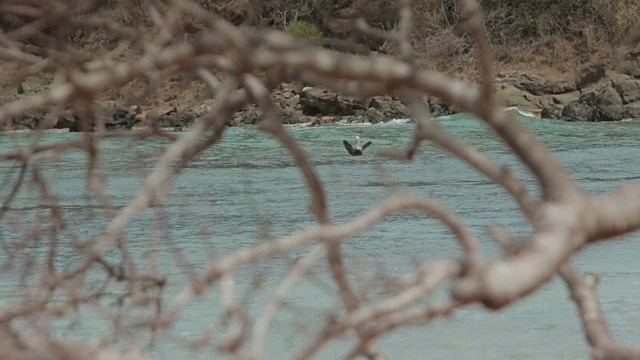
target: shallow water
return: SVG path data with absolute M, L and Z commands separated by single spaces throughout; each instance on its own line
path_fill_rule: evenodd
M 307 209 L 309 198 L 304 182 L 291 157 L 274 139 L 250 129 L 230 128 L 221 143 L 198 157 L 174 183 L 163 212 L 148 210 L 136 217 L 126 228 L 128 245 L 144 270 L 148 260 L 148 250 L 153 238 L 172 239 L 159 247 L 161 271 L 171 280 L 164 296 L 169 299 L 188 282 L 188 269 L 173 262 L 172 250 L 179 248 L 194 269 L 200 269 L 216 254 L 233 252 L 261 241 L 260 230 L 267 229 L 272 237 L 287 235 L 314 223 Z M 399 162 L 378 157 L 374 151 L 391 147 L 404 147 L 412 140 L 412 123 L 368 126 L 292 127 L 288 131 L 303 146 L 324 184 L 333 221 L 340 224 L 385 198 L 395 185 L 440 200 L 460 218 L 482 242 L 483 250 L 494 255 L 498 250 L 485 233 L 487 224 L 503 224 L 511 233 L 525 235 L 531 230 L 503 189 L 478 176 L 472 169 L 433 145 L 424 143 L 413 162 Z M 381 347 L 390 359 L 488 359 L 507 358 L 530 359 L 588 358 L 589 354 L 574 307 L 562 282 L 555 280 L 534 295 L 499 312 L 489 312 L 474 306 L 420 327 L 400 330 L 382 339 Z M 521 118 L 588 192 L 596 193 L 609 192 L 626 181 L 637 182 L 640 177 L 640 123 L 570 123 Z M 442 225 L 415 212 L 395 216 L 343 244 L 348 266 L 367 278 L 383 272 L 396 276 L 413 268 L 417 262 L 460 255 L 460 251 L 454 239 Z M 623 343 L 639 343 L 635 330 L 640 319 L 640 276 L 638 234 L 616 241 L 592 246 L 578 254 L 575 261 L 583 271 L 601 273 L 600 300 L 616 338 Z M 317 266 L 315 276 L 302 283 L 288 299 L 285 310 L 271 328 L 267 359 L 287 358 L 303 345 L 301 334 L 314 334 L 326 320 L 326 314 L 338 304 L 322 263 Z M 78 238 L 84 240 L 103 231 L 109 220 L 89 194 L 84 183 L 86 156 L 78 150 L 56 160 L 42 160 L 41 170 L 67 214 L 72 233 L 64 233 L 62 239 Z M 113 139 L 101 145 L 101 166 L 110 200 L 117 209 L 128 204 L 167 141 L 158 139 L 132 143 Z M 460 114 L 440 120 L 442 124 L 501 164 L 510 166 L 537 192 L 531 177 L 501 143 L 482 124 Z M 243 297 L 253 314 L 259 312 L 296 257 L 305 254 L 300 249 L 289 257 L 264 261 L 237 273 L 238 296 L 262 273 L 263 287 Z M 0 224 L 0 236 L 6 241 L 16 240 L 22 226 L 45 228 L 40 218 L 46 214 L 36 186 L 27 186 L 20 193 L 7 217 Z M 192 304 L 177 321 L 172 333 L 183 338 L 195 338 L 215 322 L 220 310 L 216 291 Z M 73 330 L 56 323 L 59 333 L 80 338 L 105 335 L 111 329 L 90 310 L 84 310 L 81 325 Z M 174 358 L 185 351 L 177 338 L 162 334 L 157 346 L 150 350 L 159 358 Z M 348 157 L 340 141 L 358 136 L 374 143 L 362 157 Z M 0 162 L 0 194 L 4 200 L 18 172 L 14 165 Z M 4 273 L 0 287 L 4 305 L 19 294 L 15 278 Z M 317 356 L 323 359 L 339 358 L 350 349 L 338 340 Z M 22 142 L 34 135 L 26 133 L 0 136 L 0 150 L 10 149 L 14 137 Z M 72 133 L 50 133 L 41 142 L 53 142 L 80 136 Z M 77 260 L 62 251 L 57 261 L 61 267 Z M 45 241 L 31 243 L 34 255 L 46 252 Z M 211 352 L 193 354 L 194 358 L 211 358 Z M 136 338 L 143 343 L 149 338 L 139 334 Z M 354 278 L 356 285 L 364 282 Z

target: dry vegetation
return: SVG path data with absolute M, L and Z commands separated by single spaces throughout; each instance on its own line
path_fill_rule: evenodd
M 47 215 L 47 232 L 34 232 L 27 226 L 22 237 L 3 239 L 5 270 L 13 275 L 24 270 L 30 291 L 19 302 L 4 304 L 0 312 L 2 339 L 0 351 L 6 359 L 79 358 L 144 358 L 139 351 L 107 353 L 108 344 L 127 339 L 127 331 L 155 333 L 158 329 L 169 330 L 187 305 L 216 288 L 222 292 L 223 315 L 218 328 L 202 337 L 218 351 L 242 358 L 261 358 L 271 322 L 288 295 L 315 263 L 326 261 L 342 307 L 319 333 L 307 335 L 306 346 L 291 351 L 294 358 L 309 358 L 333 340 L 347 333 L 356 334 L 350 357 L 384 358 L 386 349 L 375 346 L 379 338 L 403 326 L 429 326 L 429 321 L 476 303 L 497 310 L 530 295 L 559 274 L 567 284 L 583 324 L 586 342 L 596 359 L 640 359 L 640 350 L 615 343 L 595 294 L 596 277 L 583 275 L 571 262 L 571 256 L 585 247 L 640 229 L 640 186 L 628 184 L 609 194 L 592 195 L 582 190 L 550 152 L 501 107 L 494 94 L 495 44 L 502 46 L 501 24 L 523 25 L 507 20 L 527 9 L 501 13 L 492 12 L 491 2 L 486 20 L 475 0 L 427 3 L 444 10 L 436 32 L 452 26 L 456 51 L 473 54 L 480 81 L 476 87 L 420 66 L 412 55 L 426 39 L 422 18 L 428 11 L 413 12 L 411 0 L 399 0 L 394 23 L 383 32 L 361 20 L 357 25 L 358 32 L 396 49 L 390 54 L 349 55 L 296 39 L 281 31 L 238 26 L 205 10 L 215 2 L 197 4 L 187 0 L 147 1 L 135 4 L 118 1 L 68 1 L 32 0 L 1 2 L 2 26 L 0 54 L 4 69 L 12 69 L 3 86 L 21 84 L 26 78 L 52 75 L 46 90 L 28 92 L 17 99 L 5 99 L 0 107 L 0 124 L 5 125 L 28 112 L 39 110 L 58 111 L 74 106 L 82 116 L 84 130 L 94 123 L 96 129 L 65 142 L 42 145 L 42 134 L 37 132 L 28 145 L 0 153 L 0 161 L 18 166 L 0 211 L 0 221 L 6 220 L 15 197 L 29 179 L 38 187 Z M 333 225 L 326 203 L 325 190 L 299 144 L 292 139 L 279 120 L 268 93 L 283 81 L 297 80 L 356 96 L 391 94 L 403 98 L 417 120 L 414 140 L 408 149 L 388 152 L 381 155 L 409 161 L 425 140 L 437 144 L 507 191 L 534 229 L 527 239 L 514 246 L 508 229 L 493 227 L 490 234 L 505 250 L 500 257 L 483 254 L 474 235 L 460 223 L 454 212 L 432 199 L 404 192 L 394 193 L 371 210 L 355 216 L 343 225 Z M 258 130 L 272 135 L 291 155 L 301 171 L 310 196 L 309 210 L 318 223 L 297 233 L 235 251 L 192 271 L 191 281 L 171 299 L 156 294 L 168 281 L 158 267 L 145 273 L 128 248 L 126 225 L 148 208 L 161 209 L 173 182 L 189 162 L 205 150 L 214 150 L 225 130 L 226 121 L 239 107 L 255 102 L 265 115 Z M 391 216 L 406 211 L 421 211 L 445 224 L 462 249 L 459 257 L 421 264 L 401 284 L 373 303 L 360 298 L 349 279 L 340 244 Z M 196 122 L 184 136 L 177 137 L 153 127 L 135 132 L 104 132 L 95 103 L 133 81 L 142 88 L 136 96 L 151 96 L 174 84 L 174 80 L 198 83 L 214 101 L 210 114 Z M 86 188 L 105 211 L 108 224 L 97 237 L 74 239 L 75 248 L 64 249 L 67 212 L 59 206 L 55 189 L 42 177 L 34 156 L 59 154 L 73 149 L 87 152 Z M 55 339 L 45 325 L 32 335 L 14 326 L 16 320 L 73 317 L 76 309 L 95 305 L 100 292 L 85 274 L 96 271 L 113 283 L 126 284 L 123 299 L 147 311 L 143 319 L 117 307 L 109 316 L 121 331 L 97 342 L 75 345 L 65 339 Z M 169 140 L 136 195 L 121 209 L 114 207 L 104 190 L 99 142 L 110 137 L 144 138 L 161 136 Z M 423 101 L 425 96 L 437 97 L 473 114 L 496 133 L 535 178 L 542 194 L 536 197 L 513 173 L 462 140 L 450 135 L 431 119 Z M 296 250 L 305 253 L 291 268 L 258 318 L 250 318 L 233 290 L 234 271 Z M 562 22 L 552 17 L 544 31 L 571 31 L 582 22 Z M 62 252 L 71 251 L 80 261 L 62 270 L 53 265 Z M 453 289 L 445 300 L 414 307 L 443 286 Z M 260 3 L 251 2 L 255 24 L 271 19 L 269 10 L 255 9 Z M 22 250 L 33 245 L 46 249 L 46 256 L 30 259 Z M 613 26 L 602 30 L 594 40 L 620 36 Z M 521 38 L 542 39 L 528 33 L 533 30 L 523 26 Z M 585 11 L 585 22 L 596 12 Z M 176 250 L 176 263 L 182 255 Z

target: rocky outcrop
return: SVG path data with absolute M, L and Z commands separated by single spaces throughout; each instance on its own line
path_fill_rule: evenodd
M 640 76 L 635 76 L 636 72 L 635 64 L 640 64 L 640 52 L 629 51 L 617 65 L 607 67 L 603 64 L 590 64 L 581 69 L 573 80 L 562 80 L 552 81 L 533 78 L 525 74 L 502 75 L 498 79 L 497 89 L 498 95 L 508 106 L 515 106 L 524 110 L 533 109 L 541 109 L 542 117 L 570 121 L 617 121 L 627 119 L 640 119 Z
M 570 121 L 617 121 L 625 119 L 640 119 L 640 51 L 631 51 L 621 56 L 621 60 L 608 66 L 601 64 L 591 64 L 584 67 L 575 78 L 561 80 L 537 78 L 526 74 L 499 74 L 496 80 L 497 95 L 507 107 L 517 107 L 524 111 L 541 110 L 542 118 L 559 119 Z M 279 119 L 285 124 L 307 123 L 313 126 L 340 123 L 376 123 L 397 119 L 411 117 L 408 109 L 400 99 L 389 96 L 376 96 L 362 99 L 342 95 L 321 87 L 306 87 L 298 83 L 285 83 L 271 93 Z M 97 116 L 106 130 L 129 129 L 136 127 L 156 127 L 180 130 L 188 128 L 192 123 L 206 114 L 212 106 L 209 101 L 196 108 L 144 109 L 138 106 L 120 107 L 113 102 L 106 102 L 95 109 Z M 79 114 L 72 109 L 59 112 L 29 114 L 13 121 L 13 129 L 68 129 L 72 131 L 94 130 L 97 124 L 81 123 Z M 261 112 L 254 104 L 234 114 L 228 121 L 227 126 L 248 126 L 258 124 L 263 118 Z M 428 99 L 428 105 L 432 115 L 437 117 L 457 112 L 446 104 L 433 99 Z
M 300 84 L 292 83 L 286 83 L 274 91 L 272 97 L 277 109 L 280 120 L 285 124 L 307 123 L 313 126 L 340 123 L 377 123 L 402 118 L 406 119 L 410 117 L 408 109 L 399 99 L 388 96 L 377 96 L 366 99 L 359 99 L 339 94 L 322 87 L 305 87 Z M 251 105 L 236 113 L 228 123 L 229 126 L 256 125 L 262 118 L 262 114 L 255 106 Z M 448 113 L 448 107 L 433 105 L 434 110 Z

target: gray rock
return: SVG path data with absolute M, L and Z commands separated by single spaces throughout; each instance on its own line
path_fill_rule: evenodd
M 438 117 L 450 115 L 454 113 L 455 112 L 451 109 L 449 104 L 441 102 L 437 100 L 430 99 L 428 103 L 429 109 L 430 112 L 433 117 Z
M 592 84 L 596 83 L 605 77 L 606 73 L 605 66 L 604 64 L 589 64 L 582 68 L 579 72 L 576 78 L 576 86 L 578 89 L 582 89 Z
M 538 107 L 538 105 L 528 99 L 535 97 L 532 94 L 525 90 L 521 89 L 516 86 L 512 84 L 500 84 L 497 90 L 497 95 L 508 107 L 515 106 L 522 109 L 530 109 Z
M 623 100 L 620 95 L 620 94 L 614 87 L 613 83 L 608 83 L 605 87 L 601 89 L 598 95 L 598 104 L 608 106 L 620 106 L 623 104 Z
M 364 105 L 359 101 L 354 98 L 341 95 L 320 87 L 311 87 L 309 88 L 305 88 L 300 95 L 300 102 L 302 106 L 302 110 L 305 115 L 313 115 L 338 116 L 353 115 L 356 110 L 366 110 Z
M 514 86 L 521 90 L 524 90 L 534 95 L 564 94 L 570 92 L 577 90 L 575 82 L 567 80 L 554 82 L 548 82 L 535 80 L 529 77 L 524 77 L 521 81 L 512 83 Z
M 568 103 L 563 109 L 561 115 L 561 119 L 568 121 L 592 121 L 593 108 L 588 105 L 577 100 Z
M 615 90 L 619 95 L 621 99 L 622 104 L 628 104 L 640 101 L 640 80 L 632 79 L 617 79 L 612 81 L 612 85 Z
M 366 122 L 374 124 L 378 123 L 383 122 L 388 119 L 382 112 L 375 108 L 371 107 L 371 108 L 367 109 L 361 117 L 363 122 Z
M 240 111 L 236 112 L 234 116 L 230 120 L 227 124 L 229 126 L 254 125 L 261 119 L 261 115 L 255 106 L 256 105 L 251 105 Z
M 53 128 L 56 129 L 69 129 L 70 132 L 76 132 L 80 131 L 80 120 L 76 113 L 70 109 L 69 110 L 63 111 L 58 117 Z
M 394 119 L 407 118 L 411 115 L 406 105 L 400 100 L 389 96 L 376 96 L 372 97 L 369 103 L 369 107 L 378 110 L 381 114 L 388 119 Z
M 283 124 L 295 124 L 300 123 L 302 118 L 303 118 L 303 115 L 299 112 L 290 107 L 286 107 L 281 110 L 279 115 L 281 120 Z
M 592 121 L 619 121 L 624 119 L 625 115 L 620 106 L 611 106 L 601 105 L 594 108 L 592 116 Z
M 636 78 L 640 78 L 640 51 L 636 50 L 631 50 L 624 53 L 620 54 L 618 60 L 615 65 L 616 72 L 632 76 Z
M 544 107 L 541 112 L 541 117 L 545 119 L 561 119 L 562 115 L 562 107 L 558 105 L 549 105 L 551 106 Z

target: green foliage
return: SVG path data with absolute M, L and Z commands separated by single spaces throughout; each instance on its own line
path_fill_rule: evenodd
M 290 23 L 287 27 L 287 31 L 294 37 L 298 39 L 304 40 L 315 39 L 323 36 L 316 26 L 306 21 L 298 20 Z

